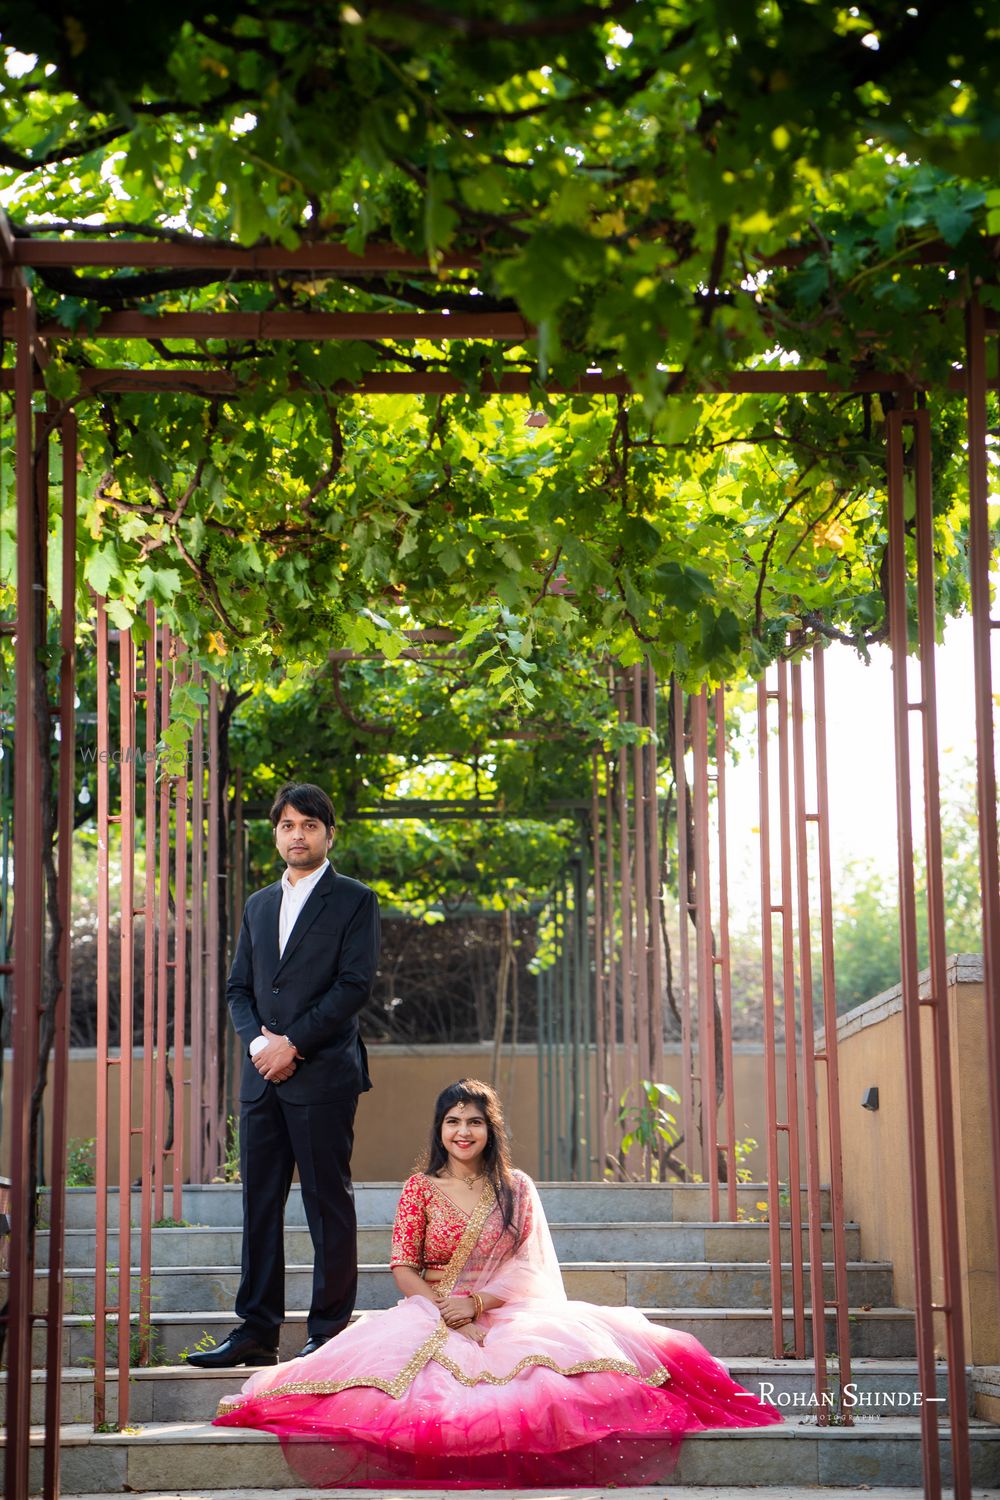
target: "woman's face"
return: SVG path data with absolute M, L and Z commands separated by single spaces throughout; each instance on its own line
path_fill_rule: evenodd
M 486 1118 L 480 1106 L 471 1102 L 457 1104 L 447 1111 L 441 1124 L 441 1140 L 449 1159 L 449 1168 L 457 1175 L 468 1175 L 479 1172 L 482 1167 L 482 1160 L 488 1140 L 488 1128 Z

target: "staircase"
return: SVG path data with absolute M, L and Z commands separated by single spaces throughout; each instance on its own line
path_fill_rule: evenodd
M 913 1316 L 893 1304 L 892 1265 L 859 1260 L 859 1226 L 847 1225 L 853 1375 L 860 1419 L 853 1427 L 819 1427 L 810 1411 L 811 1361 L 772 1358 L 767 1223 L 753 1221 L 766 1189 L 741 1185 L 739 1223 L 709 1223 L 707 1187 L 548 1183 L 541 1190 L 569 1296 L 604 1304 L 637 1306 L 653 1321 L 691 1332 L 727 1363 L 740 1383 L 780 1405 L 787 1419 L 783 1428 L 699 1433 L 686 1439 L 670 1489 L 686 1486 L 921 1486 L 921 1463 Z M 237 1392 L 247 1372 L 200 1371 L 181 1365 L 183 1352 L 208 1337 L 220 1342 L 235 1323 L 232 1307 L 239 1275 L 241 1206 L 239 1187 L 213 1185 L 184 1188 L 185 1226 L 153 1230 L 152 1338 L 154 1365 L 132 1371 L 128 1430 L 94 1434 L 92 1430 L 95 1236 L 93 1190 L 69 1190 L 63 1396 L 62 1487 L 65 1494 L 111 1494 L 125 1491 L 176 1496 L 238 1490 L 303 1492 L 286 1467 L 279 1443 L 270 1435 L 209 1425 L 220 1398 Z M 387 1264 L 398 1185 L 358 1184 L 359 1310 L 389 1306 L 398 1297 Z M 297 1189 L 293 1189 L 286 1221 L 287 1305 L 304 1309 L 311 1275 L 311 1248 Z M 1000 1427 L 973 1421 L 972 1483 L 1000 1489 Z M 291 1312 L 281 1336 L 284 1358 L 296 1352 L 305 1339 L 305 1311 Z M 33 1380 L 33 1420 L 41 1421 L 45 1376 L 40 1369 Z M 40 1306 L 49 1246 L 40 1234 L 37 1293 Z M 786 1340 L 791 1340 L 790 1274 L 785 1267 Z M 116 1377 L 109 1369 L 108 1412 L 116 1411 Z M 108 1263 L 117 1267 L 117 1235 L 110 1232 Z M 41 1449 L 34 1456 L 32 1487 L 40 1487 Z M 33 1361 L 41 1367 L 43 1330 L 38 1326 Z M 116 1226 L 117 1198 L 111 1199 L 112 1224 Z M 942 1375 L 936 1395 L 948 1397 Z

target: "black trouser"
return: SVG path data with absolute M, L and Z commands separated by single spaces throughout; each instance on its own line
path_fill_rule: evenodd
M 236 1315 L 266 1347 L 276 1346 L 285 1311 L 284 1210 L 295 1166 L 298 1170 L 304 1208 L 314 1247 L 313 1290 L 307 1325 L 309 1337 L 328 1338 L 347 1326 L 355 1304 L 357 1285 L 357 1225 L 350 1169 L 357 1096 L 352 1096 L 316 1104 L 289 1104 L 282 1101 L 280 1085 L 269 1085 L 259 1099 L 241 1102 L 240 1147 L 244 1219 L 241 1281 L 235 1304 Z

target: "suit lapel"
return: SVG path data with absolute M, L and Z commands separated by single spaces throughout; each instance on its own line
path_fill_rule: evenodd
M 320 879 L 306 900 L 298 915 L 278 964 L 279 970 L 287 963 L 332 893 L 334 884 L 334 871 L 328 863 L 327 872 Z M 277 921 L 274 930 L 277 932 Z
M 258 924 L 258 932 L 259 936 L 255 935 L 255 941 L 260 943 L 262 954 L 262 964 L 265 972 L 274 972 L 279 965 L 279 918 L 282 895 L 282 888 L 279 882 L 265 890 L 260 901 L 260 914 Z

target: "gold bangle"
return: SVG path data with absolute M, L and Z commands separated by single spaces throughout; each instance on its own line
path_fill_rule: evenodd
M 484 1310 L 482 1297 L 473 1291 L 470 1296 L 475 1308 L 472 1319 L 473 1322 L 477 1321 L 481 1316 Z

